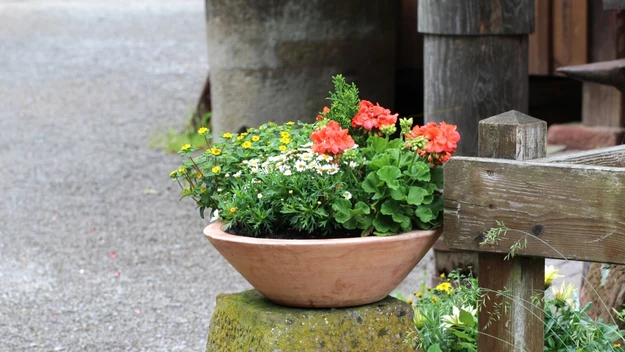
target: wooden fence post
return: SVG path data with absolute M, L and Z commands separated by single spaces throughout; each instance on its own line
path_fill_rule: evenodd
M 528 35 L 534 29 L 534 0 L 467 0 L 457 1 L 419 0 L 418 28 L 424 35 L 424 100 L 425 122 L 438 122 L 443 121 L 457 125 L 462 138 L 458 146 L 457 155 L 475 156 L 477 152 L 477 124 L 479 120 L 513 109 L 528 113 Z
M 478 351 L 498 352 L 517 351 L 527 351 L 534 352 L 543 351 L 544 341 L 543 313 L 541 304 L 532 298 L 538 293 L 541 299 L 544 291 L 544 257 L 514 257 L 506 262 L 503 254 L 491 253 L 479 253 L 479 286 L 487 290 L 486 306 L 480 310 L 478 320 L 479 328 Z M 516 111 L 510 111 L 479 122 L 479 156 L 504 159 L 527 160 L 545 157 L 547 123 Z M 496 318 L 492 313 L 499 311 L 498 319 L 489 324 L 490 319 Z M 506 292 L 506 297 L 497 296 L 494 291 Z

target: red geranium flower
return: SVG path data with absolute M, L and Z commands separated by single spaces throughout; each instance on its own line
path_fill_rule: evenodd
M 348 135 L 348 130 L 342 129 L 336 121 L 330 121 L 325 127 L 312 133 L 310 138 L 313 140 L 313 144 L 312 148 L 315 153 L 322 154 L 330 153 L 336 155 L 340 154 L 345 150 L 353 147 L 355 143 L 351 136 Z
M 433 122 L 430 122 L 423 126 L 415 126 L 411 132 L 410 136 L 414 138 L 421 136 L 427 140 L 426 148 L 426 152 L 431 153 L 442 153 L 446 152 L 453 153 L 456 151 L 458 141 L 460 140 L 460 136 L 456 129 L 456 125 L 451 125 L 441 122 L 440 126 Z
M 356 115 L 352 120 L 352 127 L 360 126 L 368 130 L 378 129 L 387 125 L 392 125 L 396 123 L 398 114 L 391 115 L 390 110 L 382 107 L 378 104 L 374 105 L 370 102 L 366 100 L 361 100 L 359 112 Z

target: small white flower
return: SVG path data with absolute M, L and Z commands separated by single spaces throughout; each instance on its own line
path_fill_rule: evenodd
M 331 175 L 332 175 L 336 174 L 339 170 L 338 167 L 337 167 L 333 165 L 332 164 L 330 168 L 328 168 L 327 173 Z
M 297 161 L 295 164 L 295 169 L 299 172 L 305 171 L 307 168 L 307 164 L 303 161 Z
M 249 166 L 253 167 L 257 167 L 260 161 L 261 160 L 256 159 L 253 159 L 249 160 Z
M 222 188 L 218 188 L 217 190 L 218 194 L 220 192 L 222 192 Z
M 310 169 L 314 169 L 318 168 L 319 164 L 315 161 L 312 161 L 306 166 Z
M 263 197 L 262 193 L 259 193 L 257 196 L 258 199 L 262 199 Z
M 258 170 L 260 170 L 256 167 L 250 169 L 250 173 L 254 174 L 258 173 Z
M 230 175 L 231 174 L 227 173 L 224 175 L 226 178 L 230 177 Z
M 218 210 L 214 210 L 212 214 L 212 216 L 210 220 L 211 223 L 216 221 L 220 219 L 219 215 L 219 211 Z
M 300 155 L 301 160 L 302 160 L 306 161 L 314 159 L 313 158 L 313 154 L 311 153 L 305 153 Z
M 240 171 L 236 172 L 233 176 L 233 177 L 238 178 L 241 176 L 242 172 Z
M 348 165 L 351 169 L 353 169 L 357 167 L 359 165 L 356 162 L 352 161 L 350 161 Z
M 304 148 L 308 148 L 312 147 L 313 143 L 312 142 L 308 142 L 310 143 L 307 143 L 301 146 Z
M 350 200 L 352 197 L 351 193 L 349 191 L 345 191 L 343 194 L 343 196 L 345 199 Z
M 317 173 L 321 175 L 323 175 L 324 170 L 323 167 L 319 166 L 317 166 L 316 169 Z
M 283 171 L 283 175 L 288 176 L 292 175 L 292 173 L 290 169 L 285 169 L 287 170 Z

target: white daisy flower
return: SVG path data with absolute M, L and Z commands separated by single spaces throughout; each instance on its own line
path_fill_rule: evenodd
M 292 175 L 292 173 L 290 169 L 285 169 L 287 170 L 283 171 L 283 175 L 288 176 Z
M 258 199 L 262 199 L 263 197 L 262 193 L 259 193 L 257 196 Z
M 350 200 L 352 197 L 351 193 L 349 191 L 345 191 L 343 194 L 343 196 L 345 199 Z
M 249 160 L 249 166 L 253 167 L 257 167 L 259 164 L 260 160 L 256 159 L 253 159 Z
M 297 161 L 295 164 L 295 169 L 299 172 L 305 171 L 307 168 L 307 164 L 303 161 Z
M 304 148 L 308 148 L 312 147 L 313 143 L 312 142 L 308 142 L 310 143 L 307 143 L 301 146 Z
M 233 177 L 238 178 L 241 176 L 242 172 L 240 171 L 236 172 L 233 176 Z
M 312 160 L 314 156 L 312 153 L 305 153 L 300 155 L 301 160 L 308 161 L 308 160 Z
M 318 167 L 320 165 L 315 161 L 310 162 L 307 166 L 310 169 L 314 169 Z
M 332 175 L 336 174 L 339 170 L 335 165 L 330 165 L 330 167 L 326 170 L 328 174 Z

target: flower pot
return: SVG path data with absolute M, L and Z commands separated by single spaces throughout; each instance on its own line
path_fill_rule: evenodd
M 420 230 L 394 236 L 333 239 L 294 240 L 265 239 L 231 235 L 221 230 L 223 223 L 215 222 L 205 228 L 204 234 L 213 245 L 249 283 L 271 301 L 286 306 L 314 308 L 346 307 L 367 304 L 381 300 L 397 287 L 419 262 L 436 241 L 442 232 L 442 228 L 425 231 Z

